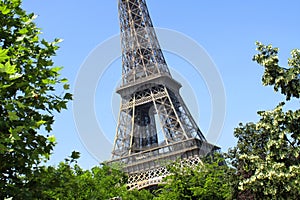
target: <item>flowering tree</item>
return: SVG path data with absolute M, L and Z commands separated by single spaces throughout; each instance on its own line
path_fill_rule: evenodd
M 191 166 L 180 163 L 175 164 L 170 166 L 170 175 L 165 178 L 164 181 L 165 183 L 161 185 L 161 188 L 156 191 L 157 195 L 154 199 L 157 200 L 163 200 L 167 199 L 178 200 L 184 200 L 197 199 L 201 200 L 212 199 L 216 199 L 220 200 L 225 199 L 231 199 L 230 177 L 233 171 L 225 164 L 223 156 L 219 154 L 214 154 L 214 156 L 208 156 L 202 159 L 203 163 L 196 166 Z
M 291 51 L 291 57 L 288 61 L 288 67 L 286 68 L 279 66 L 278 52 L 278 48 L 274 48 L 270 45 L 266 46 L 260 43 L 257 43 L 258 54 L 252 59 L 265 68 L 264 74 L 262 78 L 263 85 L 269 85 L 273 86 L 276 92 L 280 91 L 285 97 L 285 101 L 279 103 L 274 110 L 258 112 L 260 119 L 257 123 L 240 124 L 235 130 L 235 135 L 238 139 L 237 146 L 228 153 L 231 159 L 232 165 L 236 167 L 238 171 L 236 178 L 238 183 L 238 199 L 299 199 L 300 191 L 300 109 L 291 110 L 285 106 L 287 101 L 293 100 L 299 103 L 300 89 L 300 50 L 296 49 Z

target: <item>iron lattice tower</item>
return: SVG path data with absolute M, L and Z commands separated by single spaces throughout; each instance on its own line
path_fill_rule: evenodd
M 208 153 L 217 147 L 208 143 L 192 117 L 183 100 L 179 92 L 182 85 L 173 79 L 166 63 L 150 18 L 145 0 L 119 0 L 119 13 L 121 33 L 122 61 L 122 84 L 116 91 L 122 96 L 119 117 L 114 144 L 112 152 L 112 159 L 108 163 L 119 162 L 124 164 L 124 169 L 129 175 L 129 188 L 141 188 L 158 184 L 164 176 L 168 173 L 162 163 L 168 160 L 174 161 L 178 159 L 187 160 L 192 164 L 196 164 L 200 162 L 200 157 Z

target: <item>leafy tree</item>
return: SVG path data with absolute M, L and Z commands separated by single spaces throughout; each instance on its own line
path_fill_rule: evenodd
M 210 156 L 203 160 L 203 164 L 191 167 L 192 166 L 184 166 L 184 167 L 179 164 L 171 167 L 170 169 L 171 175 L 167 176 L 164 180 L 166 184 L 163 184 L 161 189 L 159 189 L 156 199 L 167 199 L 180 200 L 203 199 L 207 200 L 212 199 L 229 199 L 231 195 L 231 192 L 229 180 L 229 176 L 232 172 L 228 166 L 224 164 L 224 160 L 221 156 L 216 154 L 213 159 Z
M 61 42 L 58 38 L 51 43 L 39 38 L 41 33 L 33 21 L 37 17 L 33 14 L 27 14 L 21 7 L 21 0 L 1 0 L 0 3 L 0 164 L 0 198 L 11 197 L 19 193 L 20 189 L 25 187 L 24 176 L 27 180 L 32 174 L 32 169 L 38 165 L 43 159 L 48 159 L 52 149 L 55 144 L 55 138 L 52 136 L 46 136 L 41 133 L 45 133 L 44 129 L 49 132 L 54 121 L 53 112 L 59 112 L 66 107 L 67 102 L 73 98 L 71 94 L 63 92 L 69 88 L 67 80 L 59 77 L 59 72 L 62 67 L 53 67 L 52 57 L 58 48 L 57 43 Z M 57 89 L 60 82 L 63 86 L 63 89 Z
M 127 191 L 120 195 L 122 198 L 122 200 L 150 200 L 154 198 L 154 196 L 149 190 L 145 189 L 141 190 L 133 190 Z
M 286 68 L 279 66 L 278 52 L 278 48 L 274 48 L 270 45 L 266 46 L 257 42 L 257 50 L 260 52 L 254 56 L 253 60 L 264 67 L 265 71 L 262 80 L 264 86 L 270 85 L 273 86 L 275 91 L 280 91 L 285 97 L 285 101 L 278 104 L 275 109 L 268 111 L 263 111 L 257 112 L 261 119 L 256 123 L 239 124 L 241 125 L 235 129 L 235 135 L 238 139 L 237 146 L 228 153 L 232 163 L 238 170 L 236 177 L 238 184 L 237 199 L 298 199 L 300 195 L 300 109 L 290 110 L 285 106 L 286 102 L 293 98 L 299 102 L 300 88 L 300 50 L 295 49 L 291 51 L 291 57 L 288 61 L 288 67 Z
M 126 187 L 126 178 L 125 174 L 114 168 L 111 168 L 107 166 L 99 166 L 95 167 L 90 170 L 84 170 L 76 164 L 73 165 L 72 162 L 67 161 L 59 163 L 58 167 L 46 166 L 41 167 L 38 171 L 35 172 L 35 178 L 30 181 L 32 190 L 28 193 L 32 195 L 29 199 L 66 199 L 70 200 L 74 199 L 78 200 L 91 199 L 108 199 L 119 196 L 127 192 Z
M 27 187 L 21 189 L 19 193 L 14 196 L 18 199 L 43 199 L 48 200 L 65 199 L 70 200 L 74 199 L 79 200 L 93 199 L 106 200 L 116 197 L 120 197 L 124 200 L 133 200 L 137 199 L 146 200 L 152 199 L 153 195 L 148 191 L 145 190 L 137 191 L 138 190 L 128 191 L 126 186 L 127 180 L 127 176 L 115 167 L 110 167 L 106 165 L 93 167 L 91 170 L 84 170 L 76 163 L 79 156 L 79 152 L 73 152 L 71 156 L 63 162 L 60 163 L 57 167 L 51 166 L 40 166 L 38 169 L 34 170 L 34 174 L 27 183 Z

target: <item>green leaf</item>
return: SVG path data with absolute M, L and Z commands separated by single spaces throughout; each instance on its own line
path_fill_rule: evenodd
M 2 49 L 0 46 L 0 63 L 1 63 L 9 58 L 9 56 L 7 56 L 8 49 Z
M 66 93 L 64 97 L 63 98 L 63 99 L 68 100 L 72 100 L 73 99 L 72 94 L 68 93 Z
M 39 127 L 47 122 L 43 120 L 39 120 L 41 121 L 36 122 L 36 126 Z
M 56 143 L 56 139 L 54 135 L 49 136 L 47 139 L 50 143 Z
M 67 83 L 68 81 L 68 79 L 64 78 L 59 81 L 62 83 Z
M 9 132 L 11 133 L 10 138 L 11 142 L 14 142 L 16 140 L 20 140 L 21 139 L 19 135 L 19 128 L 18 130 L 10 128 L 10 131 Z
M 75 160 L 80 158 L 80 152 L 73 151 L 71 155 L 71 158 Z
M 13 74 L 16 73 L 15 65 L 11 65 L 9 61 L 4 64 L 6 65 L 0 64 L 0 72 L 9 74 Z
M 57 37 L 54 41 L 55 44 L 60 43 L 64 40 L 59 38 L 58 38 Z
M 58 72 L 62 70 L 64 68 L 62 67 L 54 67 L 50 70 L 53 72 Z
M 19 30 L 19 33 L 23 35 L 27 33 L 28 33 L 28 29 L 26 28 L 22 28 L 24 29 Z
M 65 90 L 69 90 L 70 89 L 70 85 L 68 84 L 64 84 L 63 87 Z
M 8 116 L 11 121 L 15 121 L 20 119 L 19 118 L 16 112 L 8 111 Z
M 44 79 L 41 81 L 45 84 L 52 84 L 50 85 L 56 84 L 56 80 L 48 79 Z
M 6 6 L 0 6 L 0 12 L 2 12 L 2 14 L 6 15 L 7 14 L 12 10 L 6 7 L 8 6 L 4 5 Z
M 2 84 L 1 89 L 5 89 L 10 87 L 14 84 L 12 83 L 4 85 L 3 86 Z
M 22 109 L 26 107 L 24 104 L 19 101 L 16 101 L 16 102 L 18 106 L 18 107 Z
M 50 124 L 47 124 L 45 129 L 47 129 L 45 130 L 49 132 L 52 131 L 52 128 Z
M 4 145 L 0 143 L 0 154 L 2 154 L 6 152 L 7 151 L 7 147 Z
M 66 102 L 63 101 L 59 103 L 59 106 L 63 109 L 67 109 L 67 107 Z

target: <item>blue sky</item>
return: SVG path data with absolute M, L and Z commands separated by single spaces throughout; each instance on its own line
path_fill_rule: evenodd
M 222 78 L 226 94 L 226 117 L 223 130 L 217 143 L 225 152 L 230 147 L 235 145 L 235 139 L 233 135 L 233 130 L 240 122 L 257 121 L 256 111 L 274 108 L 283 97 L 274 93 L 272 89 L 261 85 L 261 76 L 264 69 L 252 61 L 252 57 L 255 53 L 255 41 L 260 41 L 266 44 L 272 44 L 280 49 L 280 62 L 285 65 L 291 49 L 300 47 L 300 28 L 299 24 L 300 18 L 299 12 L 300 2 L 296 0 L 286 1 L 260 1 L 256 0 L 246 1 L 231 0 L 227 1 L 202 1 L 198 0 L 180 1 L 165 0 L 161 1 L 155 0 L 148 0 L 147 3 L 154 26 L 178 31 L 192 38 L 204 48 L 214 62 Z M 43 33 L 42 37 L 48 40 L 59 38 L 64 39 L 54 60 L 56 65 L 63 66 L 62 76 L 68 78 L 73 91 L 78 72 L 84 61 L 94 48 L 109 38 L 119 33 L 119 26 L 117 4 L 117 0 L 111 1 L 98 0 L 72 1 L 44 0 L 24 0 L 23 7 L 29 12 L 33 12 L 39 16 L 36 21 L 37 25 L 41 28 Z M 74 150 L 81 151 L 81 156 L 79 162 L 83 167 L 88 168 L 97 165 L 98 161 L 91 155 L 83 144 L 76 129 L 73 113 L 72 102 L 68 110 L 56 116 L 56 120 L 53 132 L 57 138 L 58 143 L 56 147 L 50 163 L 56 164 L 67 156 Z M 99 83 L 95 97 L 95 110 L 99 123 L 104 124 L 103 130 L 109 140 L 113 140 L 116 126 L 113 113 L 118 111 L 118 107 L 112 105 L 111 101 L 118 101 L 117 96 L 113 94 L 121 75 L 121 64 L 119 58 L 108 69 Z M 182 94 L 184 100 L 191 99 L 185 95 L 192 90 L 196 99 L 199 111 L 195 113 L 199 125 L 204 134 L 208 129 L 211 115 L 210 96 L 204 81 L 199 77 L 193 77 L 184 67 L 188 67 L 188 63 L 177 56 L 165 52 L 166 59 L 171 69 L 179 73 L 184 83 Z M 111 152 L 109 148 L 102 151 Z M 299 106 L 297 101 L 293 106 Z M 101 141 L 98 146 L 101 150 Z

